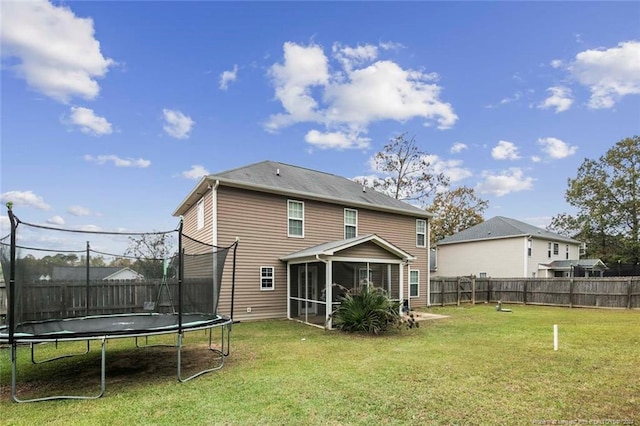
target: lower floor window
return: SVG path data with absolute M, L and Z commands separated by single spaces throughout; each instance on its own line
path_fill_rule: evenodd
M 411 270 L 409 273 L 409 293 L 410 297 L 418 297 L 419 295 L 419 271 L 417 270 Z
M 274 267 L 266 266 L 261 267 L 261 271 L 260 290 L 274 290 Z

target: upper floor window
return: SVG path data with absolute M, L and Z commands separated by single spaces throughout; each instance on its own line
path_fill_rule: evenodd
M 260 269 L 260 276 L 261 274 L 260 283 L 260 290 L 274 290 L 274 282 L 275 276 L 274 271 L 274 267 L 270 266 L 262 266 Z
M 353 238 L 357 236 L 357 210 L 351 209 L 344 209 L 344 239 Z
M 569 247 L 568 243 L 565 247 L 565 257 L 568 261 L 569 257 Z
M 559 245 L 558 243 L 554 243 L 553 246 L 553 253 L 554 255 L 558 255 L 559 253 Z
M 419 247 L 426 247 L 426 220 L 422 219 L 417 219 L 416 222 L 416 246 Z
M 551 254 L 552 244 L 551 242 L 548 242 L 548 258 L 551 258 Z
M 197 202 L 197 229 L 199 230 L 203 228 L 204 226 L 204 220 L 205 216 L 204 207 L 204 197 Z
M 532 241 L 533 240 L 529 239 L 527 241 L 527 253 L 530 258 L 532 254 Z
M 300 201 L 288 200 L 288 236 L 297 237 L 304 237 L 304 203 Z
M 409 296 L 412 297 L 419 297 L 419 275 L 420 271 L 418 270 L 410 270 L 409 273 Z

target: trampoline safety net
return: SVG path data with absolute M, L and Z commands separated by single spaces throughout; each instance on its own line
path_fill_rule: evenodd
M 235 245 L 221 248 L 207 244 L 182 234 L 182 226 L 170 231 L 143 233 L 111 232 L 92 230 L 66 229 L 22 222 L 9 210 L 11 233 L 0 240 L 0 262 L 3 280 L 0 284 L 0 327 L 3 320 L 11 331 L 17 331 L 20 325 L 32 322 L 53 321 L 92 316 L 156 313 L 180 315 L 197 314 L 212 316 L 218 315 L 218 303 L 229 250 L 235 255 Z

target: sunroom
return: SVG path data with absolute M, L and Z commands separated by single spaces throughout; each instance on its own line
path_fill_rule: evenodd
M 320 244 L 286 256 L 279 259 L 287 263 L 288 307 L 287 318 L 322 327 L 331 328 L 331 313 L 340 303 L 341 297 L 348 292 L 355 294 L 365 286 L 383 289 L 391 299 L 403 301 L 404 306 L 408 305 L 409 295 L 407 289 L 411 288 L 411 282 L 407 286 L 406 277 L 411 281 L 416 274 L 410 273 L 410 264 L 415 257 L 374 234 Z

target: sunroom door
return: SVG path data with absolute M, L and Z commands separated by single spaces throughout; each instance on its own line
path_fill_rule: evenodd
M 305 300 L 300 302 L 300 314 L 317 314 L 317 307 L 318 293 L 318 276 L 317 267 L 307 267 L 309 266 L 299 268 L 298 279 L 298 292 L 300 298 Z

